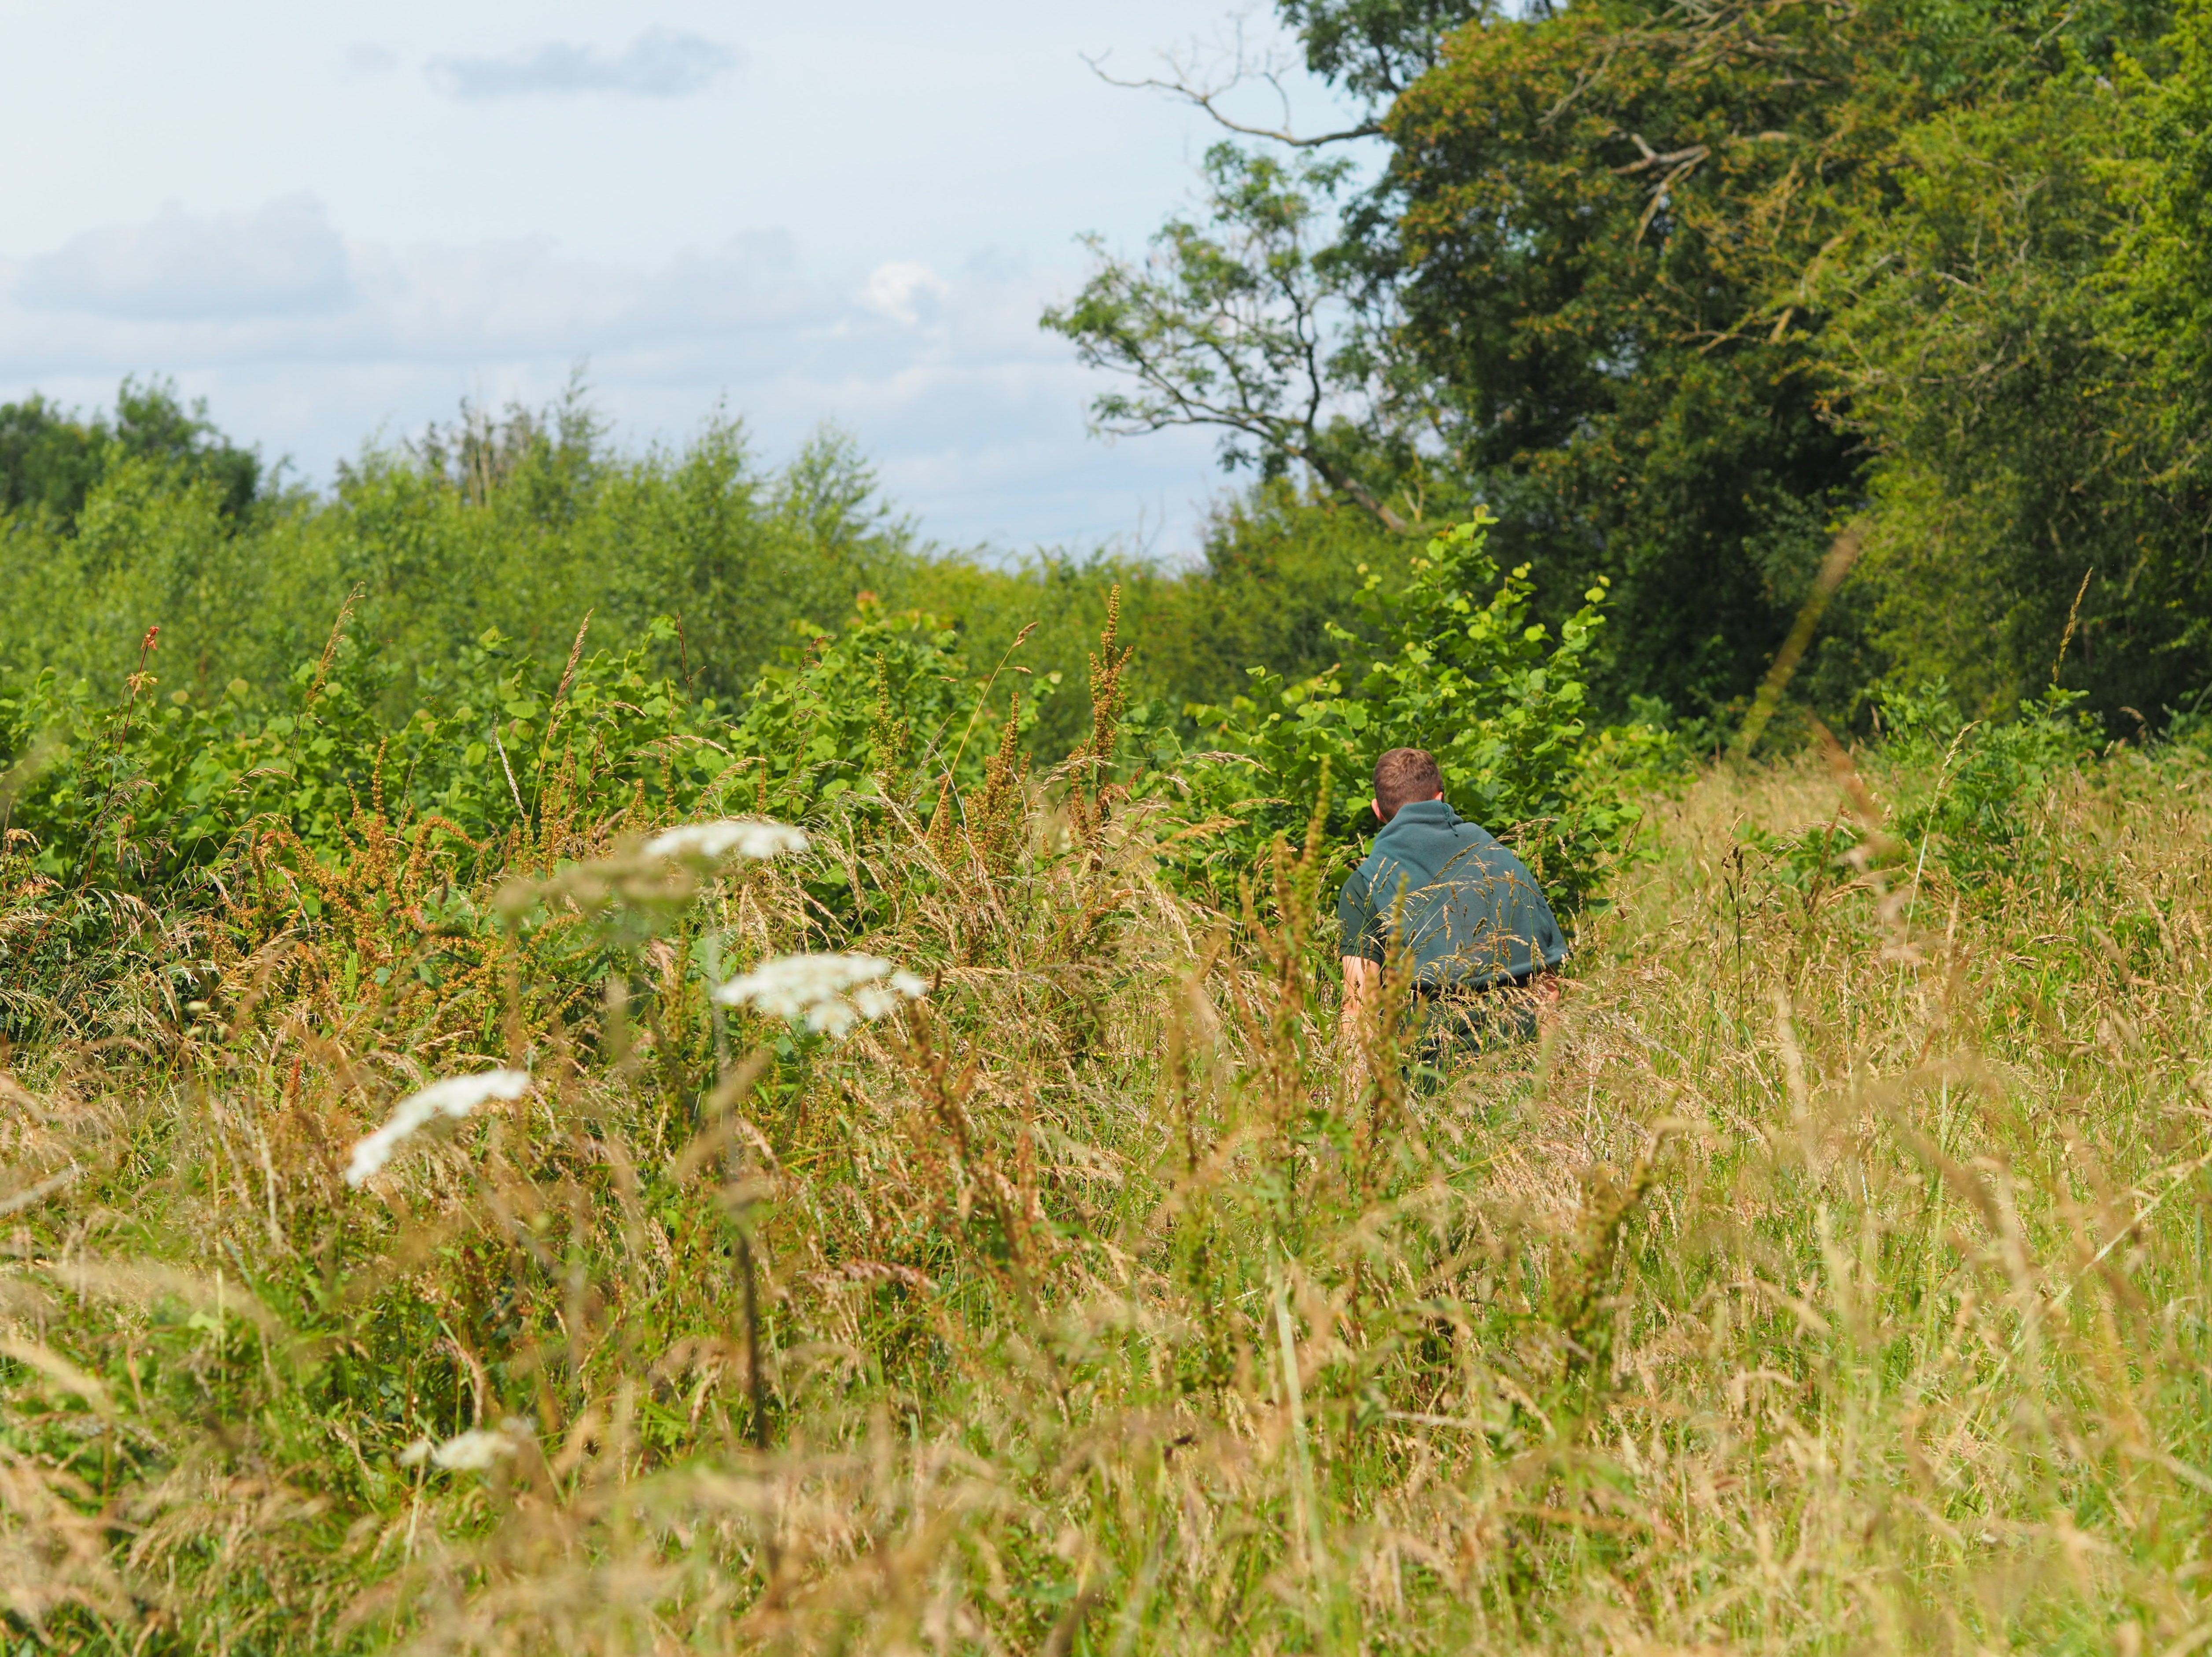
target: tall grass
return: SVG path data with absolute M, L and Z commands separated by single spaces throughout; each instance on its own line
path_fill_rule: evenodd
M 106 1033 L 12 1054 L 4 1093 L 0 1587 L 17 1642 L 94 1651 L 1251 1650 L 2197 1648 L 2212 1636 L 2203 1558 L 2212 1497 L 2205 1301 L 2211 818 L 2192 753 L 2100 761 L 2039 791 L 2004 867 L 1975 875 L 1894 832 L 1937 779 L 1869 756 L 1713 771 L 1653 811 L 1651 855 L 1583 925 L 1571 992 L 1540 1041 L 1429 1077 L 1377 1053 L 1358 1093 L 1345 1080 L 1318 845 L 1279 848 L 1229 912 L 1201 909 L 1157 878 L 1149 810 L 1091 792 L 1078 826 L 1031 793 L 1006 828 L 932 832 L 895 809 L 830 820 L 810 853 L 696 878 L 641 865 L 624 821 L 519 842 L 495 883 L 511 924 L 459 962 L 392 856 L 355 858 L 318 920 L 218 911 L 119 951 Z M 927 998 L 836 1043 L 711 1002 L 712 985 L 763 958 L 807 948 L 866 949 L 928 977 Z M 532 1093 L 410 1141 L 360 1191 L 342 1180 L 350 1145 L 422 1081 L 498 1062 L 530 1070 Z M 0 937 L 21 938 L 52 898 L 15 862 Z

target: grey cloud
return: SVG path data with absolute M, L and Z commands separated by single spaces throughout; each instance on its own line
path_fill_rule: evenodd
M 344 304 L 352 290 L 346 248 L 318 202 L 304 195 L 274 200 L 250 215 L 200 217 L 169 205 L 151 223 L 105 228 L 81 234 L 56 252 L 24 261 L 12 294 L 24 307 L 49 311 L 75 311 L 124 319 L 181 320 L 325 313 Z
M 58 270 L 65 260 L 83 264 L 79 242 L 40 259 L 0 263 L 0 381 L 97 363 L 126 369 L 148 361 L 174 370 L 246 363 L 462 363 L 666 350 L 680 360 L 711 340 L 747 361 L 787 358 L 811 340 L 836 340 L 850 321 L 891 328 L 799 268 L 788 235 L 769 231 L 735 236 L 720 246 L 683 253 L 652 271 L 564 257 L 544 238 L 397 246 L 370 241 L 345 244 L 342 303 L 247 305 L 236 284 L 222 288 L 220 306 L 178 286 L 162 287 L 133 269 L 131 280 L 84 281 L 82 272 Z
M 340 57 L 341 71 L 350 77 L 365 78 L 386 74 L 396 69 L 398 64 L 398 55 L 388 48 L 374 42 L 355 42 Z
M 607 411 L 641 434 L 682 433 L 725 394 L 769 452 L 784 452 L 826 417 L 857 433 L 902 501 L 951 541 L 1082 543 L 1174 513 L 1213 478 L 1211 443 L 1195 433 L 1109 448 L 1088 440 L 1082 411 L 1097 385 L 1033 319 L 1046 294 L 1080 280 L 1079 270 L 894 263 L 831 275 L 812 268 L 784 234 L 738 236 L 641 270 L 565 257 L 550 240 L 523 240 L 393 246 L 364 240 L 345 246 L 347 299 L 329 308 L 179 314 L 173 294 L 161 313 L 34 309 L 22 299 L 29 271 L 0 255 L 0 402 L 35 386 L 77 404 L 105 403 L 119 375 L 155 364 L 195 395 L 208 394 L 227 427 L 298 458 L 313 476 L 381 426 L 389 434 L 446 415 L 464 390 L 486 402 L 553 396 L 580 357 Z
M 742 63 L 741 53 L 728 46 L 693 33 L 653 29 L 640 34 L 617 53 L 568 42 L 551 42 L 499 57 L 440 57 L 426 66 L 429 80 L 438 90 L 461 100 L 484 100 L 521 96 L 606 93 L 669 99 L 701 93 Z

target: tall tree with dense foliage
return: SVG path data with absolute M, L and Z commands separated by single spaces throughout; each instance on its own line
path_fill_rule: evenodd
M 1298 275 L 1336 313 L 1308 355 L 1318 373 L 1278 382 L 1290 403 L 1325 387 L 1338 415 L 1318 464 L 1309 418 L 1273 447 L 1276 464 L 1306 464 L 1332 493 L 1411 525 L 1421 501 L 1485 501 L 1500 513 L 1499 547 L 1532 563 L 1547 610 L 1563 616 L 1594 576 L 1609 576 L 1619 598 L 1604 691 L 1616 707 L 1643 693 L 1690 712 L 1744 696 L 1774 655 L 1835 532 L 1856 524 L 1869 553 L 1799 684 L 1843 714 L 1872 680 L 1953 675 L 1985 708 L 2009 707 L 2049 665 L 2074 613 L 2077 676 L 2102 712 L 2171 701 L 2206 671 L 2191 640 L 2205 610 L 2184 473 L 2203 422 L 2185 395 L 2139 394 L 2191 334 L 2191 121 L 2190 39 L 2162 4 L 2008 5 L 1887 0 L 1847 9 L 1777 0 L 1728 7 L 1600 0 L 1522 12 L 1382 3 L 1282 6 L 1312 68 L 1364 103 L 1370 117 L 1335 139 L 1380 136 L 1387 150 L 1377 179 L 1329 225 L 1309 191 L 1301 266 L 1252 238 L 1251 292 Z M 1049 318 L 1096 360 L 1152 380 L 1184 367 L 1183 408 L 1237 351 L 1265 355 L 1266 326 L 1224 331 L 1203 307 L 1163 305 L 1200 275 L 1232 292 L 1234 240 L 1172 226 L 1146 269 L 1107 259 L 1082 304 Z M 1321 163 L 1270 161 L 1273 136 L 1209 162 L 1219 222 L 1240 222 L 1229 179 L 1343 181 Z M 1218 111 L 1222 88 L 1189 80 L 1180 89 Z M 1266 422 L 1239 413 L 1239 435 L 1266 441 Z M 2128 227 L 2161 222 L 2163 254 Z
M 124 381 L 113 415 L 85 416 L 34 393 L 18 404 L 0 404 L 0 514 L 41 512 L 64 524 L 74 524 L 93 489 L 114 469 L 132 462 L 210 484 L 222 509 L 234 519 L 253 504 L 272 480 L 257 451 L 235 445 L 212 424 L 204 399 L 185 407 L 167 381 Z

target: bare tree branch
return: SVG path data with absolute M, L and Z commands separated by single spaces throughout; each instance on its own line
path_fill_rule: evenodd
M 1146 77 L 1131 80 L 1120 79 L 1106 71 L 1104 56 L 1094 58 L 1084 53 L 1084 62 L 1101 81 L 1118 88 L 1164 91 L 1200 109 L 1224 130 L 1245 137 L 1260 138 L 1298 149 L 1313 149 L 1381 134 L 1381 122 L 1371 119 L 1336 131 L 1302 136 L 1289 130 L 1288 96 L 1277 71 L 1270 68 L 1248 71 L 1242 65 L 1228 81 L 1213 87 L 1194 84 L 1177 64 L 1174 78 Z M 1273 88 L 1285 109 L 1285 120 L 1279 127 L 1258 126 L 1241 122 L 1222 112 L 1218 101 L 1243 84 L 1261 80 Z

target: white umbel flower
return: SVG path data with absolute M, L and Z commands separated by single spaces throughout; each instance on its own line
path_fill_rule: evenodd
M 665 831 L 648 841 L 643 850 L 647 858 L 686 858 L 710 863 L 732 854 L 760 861 L 784 853 L 803 853 L 810 846 L 806 835 L 798 828 L 769 819 L 726 819 L 686 824 Z
M 403 1449 L 397 1459 L 401 1466 L 416 1466 L 427 1460 L 438 1468 L 452 1471 L 485 1471 L 503 1457 L 515 1454 L 520 1447 L 519 1439 L 510 1429 L 519 1429 L 521 1423 L 510 1420 L 499 1429 L 472 1429 L 434 1446 L 427 1438 L 416 1441 Z
M 349 1186 L 358 1187 L 384 1167 L 396 1145 L 437 1115 L 462 1119 L 489 1100 L 512 1100 L 520 1096 L 532 1083 L 528 1072 L 497 1068 L 487 1072 L 442 1079 L 402 1101 L 385 1126 L 356 1143 L 344 1177 Z
M 858 1021 L 880 1019 L 896 1009 L 901 1000 L 918 998 L 927 992 L 927 981 L 881 957 L 858 954 L 819 953 L 793 956 L 772 960 L 718 988 L 714 998 L 726 1005 L 747 1005 L 772 1017 L 804 1021 L 809 1029 L 841 1040 Z

